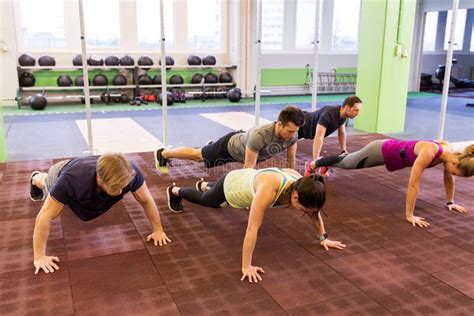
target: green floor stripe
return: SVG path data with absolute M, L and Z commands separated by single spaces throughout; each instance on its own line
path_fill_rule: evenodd
M 3 107 L 3 112 L 4 116 L 21 115 L 36 115 L 53 114 L 76 113 L 81 113 L 85 112 L 85 106 L 82 104 L 51 104 L 41 111 L 35 111 L 25 104 L 20 110 L 15 106 L 7 106 Z M 203 102 L 199 100 L 189 100 L 185 103 L 176 103 L 168 108 L 171 110 L 175 109 L 190 108 L 225 107 L 238 106 L 246 106 L 256 104 L 252 98 L 244 98 L 238 103 L 232 103 L 221 99 L 207 100 Z M 136 111 L 157 110 L 162 108 L 156 103 L 149 103 L 148 105 L 134 106 L 127 104 L 113 104 L 107 105 L 99 103 L 91 106 L 92 112 Z M 299 96 L 263 96 L 261 99 L 261 105 L 283 104 L 302 103 L 311 103 L 311 95 L 301 95 Z M 333 94 L 329 95 L 319 95 L 317 101 L 320 102 L 342 102 L 349 94 Z M 439 94 L 422 92 L 408 93 L 408 98 L 422 98 L 439 97 Z

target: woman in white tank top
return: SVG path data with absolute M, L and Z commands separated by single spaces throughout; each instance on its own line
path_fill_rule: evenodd
M 321 246 L 327 250 L 331 248 L 342 249 L 346 246 L 341 242 L 328 239 L 320 213 L 326 199 L 325 187 L 322 178 L 318 176 L 302 177 L 296 170 L 288 169 L 269 168 L 257 170 L 248 168 L 228 172 L 212 185 L 202 180 L 196 182 L 196 188 L 181 188 L 174 185 L 167 187 L 168 205 L 172 212 L 183 212 L 182 199 L 208 207 L 217 208 L 229 205 L 235 208 L 250 208 L 249 218 L 242 251 L 242 281 L 248 276 L 249 282 L 257 282 L 262 280 L 260 273 L 265 273 L 261 267 L 253 266 L 251 260 L 256 243 L 258 231 L 262 223 L 266 209 L 282 205 L 288 205 L 309 215 L 314 227 L 317 229 Z

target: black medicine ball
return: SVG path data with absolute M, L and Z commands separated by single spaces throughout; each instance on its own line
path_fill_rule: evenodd
M 82 55 L 79 54 L 79 55 L 74 56 L 72 62 L 74 66 L 81 66 L 83 65 L 82 60 Z
M 46 55 L 42 55 L 44 56 L 39 57 L 38 62 L 39 66 L 55 66 L 56 64 L 55 60 L 52 56 Z
M 93 85 L 96 86 L 107 86 L 108 84 L 108 79 L 105 75 L 101 74 L 96 74 L 98 75 L 95 75 L 92 81 Z
M 125 66 L 134 66 L 135 61 L 134 60 L 131 56 L 127 55 L 124 55 L 120 60 L 120 65 Z
M 205 83 L 208 83 L 213 84 L 218 83 L 218 79 L 217 75 L 216 75 L 212 73 L 207 73 L 209 74 L 206 74 L 204 78 L 205 78 Z
M 21 72 L 19 75 L 19 83 L 20 87 L 31 87 L 35 85 L 35 76 L 31 73 L 24 71 L 26 72 Z
M 195 55 L 190 55 L 187 59 L 188 65 L 201 65 L 202 61 L 200 57 Z
M 120 59 L 116 56 L 109 56 L 105 58 L 105 65 L 110 66 L 116 66 L 120 65 Z
M 70 76 L 62 74 L 63 75 L 59 75 L 57 79 L 57 85 L 61 87 L 68 87 L 73 85 L 73 82 Z
M 29 54 L 23 54 L 19 56 L 18 61 L 19 65 L 24 67 L 31 66 L 35 66 L 36 62 L 35 58 Z
M 205 57 L 204 57 L 202 61 L 203 65 L 215 65 L 216 63 L 216 58 L 214 56 L 210 55 L 209 55 Z
M 191 79 L 191 83 L 194 84 L 200 84 L 203 78 L 203 75 L 202 75 L 198 73 L 197 73 L 193 75 Z
M 42 94 L 36 94 L 34 95 L 29 97 L 29 104 L 32 109 L 37 110 L 43 110 L 47 105 L 47 98 Z
M 127 79 L 124 75 L 120 74 L 117 74 L 113 79 L 113 85 L 120 86 L 128 85 L 127 84 Z

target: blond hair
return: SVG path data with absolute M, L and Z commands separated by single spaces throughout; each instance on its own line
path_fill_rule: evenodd
M 463 173 L 465 177 L 470 177 L 474 175 L 474 144 L 470 144 L 472 145 L 466 146 L 462 152 L 455 152 L 454 155 L 458 158 L 459 162 L 458 167 Z
M 132 166 L 130 162 L 123 154 L 117 153 L 106 153 L 99 157 L 96 166 L 96 170 L 97 174 L 107 186 L 111 187 L 118 186 L 124 186 L 131 182 L 135 175 L 135 171 Z

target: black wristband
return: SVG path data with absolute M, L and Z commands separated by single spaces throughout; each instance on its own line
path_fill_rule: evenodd
M 328 237 L 328 233 L 324 232 L 326 233 L 321 234 L 323 235 L 318 235 L 319 240 L 322 241 L 326 240 Z
M 447 201 L 447 206 L 452 205 L 455 203 L 453 201 L 449 201 L 448 203 Z

